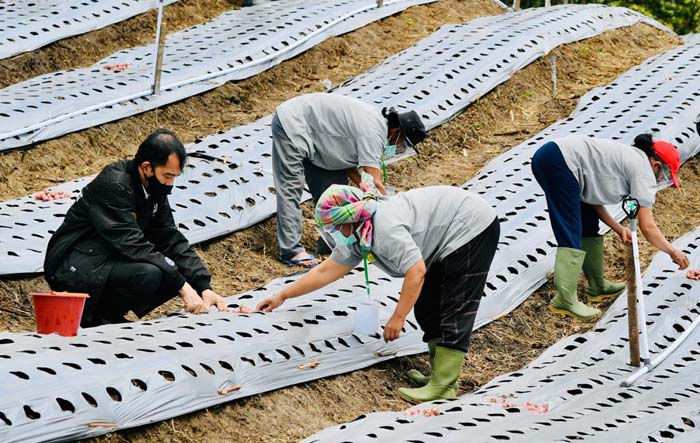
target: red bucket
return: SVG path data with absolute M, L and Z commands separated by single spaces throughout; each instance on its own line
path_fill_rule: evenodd
M 62 336 L 71 337 L 77 335 L 84 306 L 85 300 L 90 295 L 81 293 L 55 292 L 49 293 L 32 293 L 34 305 L 37 329 L 37 333 L 42 334 L 47 334 L 56 333 Z

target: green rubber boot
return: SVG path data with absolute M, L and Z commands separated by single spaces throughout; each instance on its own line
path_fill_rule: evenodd
M 549 310 L 555 313 L 581 319 L 589 319 L 597 317 L 601 314 L 600 310 L 590 307 L 578 300 L 577 293 L 578 278 L 582 268 L 586 252 L 578 249 L 561 247 L 557 249 L 555 266 L 554 281 L 557 293 L 548 306 Z
M 415 369 L 408 370 L 407 376 L 415 385 L 421 387 L 427 385 L 430 379 L 430 375 L 424 375 L 419 371 Z M 431 369 L 431 371 L 434 364 L 435 349 L 439 340 L 432 340 L 428 342 L 429 358 Z
M 435 353 L 434 362 L 429 382 L 425 386 L 418 388 L 399 388 L 399 394 L 403 399 L 413 403 L 419 403 L 441 399 L 452 399 L 456 397 L 456 388 L 465 356 L 465 352 L 439 346 L 435 346 Z
M 586 253 L 585 259 L 583 263 L 583 270 L 588 282 L 588 286 L 586 290 L 586 294 L 588 302 L 597 301 L 602 301 L 608 299 L 617 297 L 626 287 L 625 283 L 616 283 L 608 281 L 604 277 L 604 266 L 603 251 L 604 241 L 603 237 L 588 237 L 582 239 L 582 248 Z

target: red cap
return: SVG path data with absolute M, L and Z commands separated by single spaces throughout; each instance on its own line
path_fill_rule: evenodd
M 670 143 L 663 141 L 657 141 L 653 143 L 652 148 L 657 156 L 670 168 L 674 188 L 679 188 L 680 186 L 678 178 L 678 173 L 681 162 L 678 151 L 675 146 Z

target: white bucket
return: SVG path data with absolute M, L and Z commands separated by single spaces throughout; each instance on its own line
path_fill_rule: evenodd
M 354 330 L 356 334 L 369 336 L 375 334 L 379 328 L 379 319 L 380 305 L 375 302 L 364 302 L 364 303 L 359 304 L 355 313 Z

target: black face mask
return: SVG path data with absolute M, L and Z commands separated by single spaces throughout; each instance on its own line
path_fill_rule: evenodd
M 147 178 L 148 188 L 147 186 L 147 191 L 150 196 L 156 199 L 160 199 L 168 195 L 172 192 L 173 186 L 171 185 L 166 185 L 160 182 L 155 175 Z

